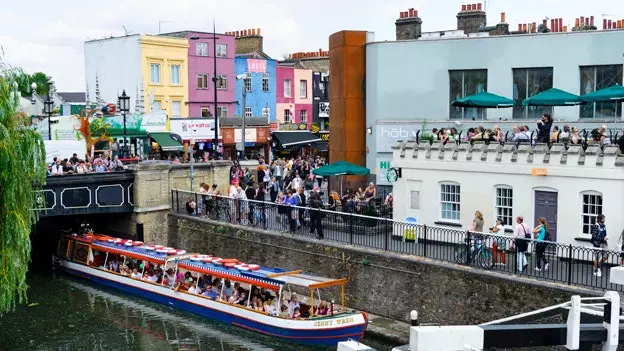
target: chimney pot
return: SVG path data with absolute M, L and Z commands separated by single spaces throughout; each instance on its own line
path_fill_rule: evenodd
M 618 20 L 617 23 L 617 29 L 621 29 L 622 27 L 622 20 Z
M 591 25 L 590 18 L 586 18 L 585 20 L 587 21 L 585 22 L 587 26 Z
M 550 28 L 552 32 L 555 32 L 556 31 L 555 24 L 555 19 L 551 19 L 551 28 Z
M 575 27 L 579 27 L 580 23 L 580 19 L 578 18 L 576 18 L 575 21 Z
M 477 10 L 477 4 L 472 4 L 472 9 L 473 11 Z
M 547 20 L 545 19 L 543 19 L 543 23 L 542 23 L 544 28 L 547 28 L 548 24 L 547 25 Z
M 261 28 L 257 28 L 257 35 L 260 36 L 261 36 Z
M 585 18 L 586 17 L 582 16 L 580 18 L 580 25 L 586 24 L 585 23 Z
M 611 29 L 612 27 L 612 22 L 611 20 L 607 20 L 607 24 L 606 27 L 607 29 Z
M 404 18 L 402 10 L 400 13 L 400 17 L 398 18 L 402 18 L 400 19 Z
M 594 16 L 590 16 L 590 25 L 593 26 L 594 26 Z
M 526 33 L 527 31 L 527 25 L 525 22 L 522 26 L 522 31 Z
M 252 35 L 255 36 L 256 34 L 256 29 L 252 29 Z
M 522 24 L 518 24 L 518 32 L 522 32 Z
M 409 17 L 413 17 L 414 15 L 414 10 L 415 9 L 411 8 L 409 10 Z
M 563 26 L 563 32 L 568 32 L 568 26 L 566 25 L 567 26 Z
M 467 9 L 467 5 L 463 4 L 465 5 L 462 5 L 462 10 L 460 11 L 465 12 Z
M 418 10 L 414 10 L 414 17 L 418 17 Z
M 480 11 L 482 10 L 482 3 L 478 3 L 477 6 L 477 10 Z
M 537 31 L 537 27 L 536 22 L 533 22 L 532 25 L 532 33 L 536 33 Z
M 563 28 L 563 19 L 561 18 L 559 18 L 558 23 L 558 32 L 561 32 Z
M 607 19 L 603 19 L 603 30 L 606 29 L 607 29 Z
M 501 23 L 505 23 L 506 21 L 506 16 L 505 12 L 501 12 Z

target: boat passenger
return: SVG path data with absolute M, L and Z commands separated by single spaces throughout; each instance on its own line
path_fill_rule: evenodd
M 234 290 L 234 288 L 229 280 L 226 279 L 224 283 L 224 285 L 222 289 L 222 292 L 224 299 L 228 300 L 233 294 Z
M 109 270 L 116 272 L 119 272 L 119 262 L 116 260 L 114 259 L 109 262 Z
M 297 301 L 297 297 L 295 293 L 293 293 L 292 292 L 291 299 L 288 304 L 288 307 L 289 315 L 292 317 L 294 314 L 295 309 L 299 310 L 300 306 L 299 302 Z
M 276 316 L 277 315 L 277 311 L 276 307 L 274 303 L 275 300 L 271 299 L 265 301 L 263 306 L 264 312 L 272 316 Z
M 187 292 L 190 294 L 197 294 L 199 289 L 199 292 L 201 292 L 201 290 L 193 284 L 191 284 L 188 289 Z
M 247 293 L 243 290 L 239 295 L 239 297 L 237 301 L 234 303 L 243 306 L 246 304 L 247 298 Z
M 325 301 L 321 301 L 318 307 L 315 311 L 315 315 L 318 316 L 323 316 L 327 315 L 329 310 L 326 302 Z
M 137 268 L 134 268 L 132 271 L 131 277 L 137 279 L 141 279 L 141 273 L 139 273 Z
M 170 286 L 174 286 L 176 282 L 176 277 L 174 272 L 172 268 L 168 268 L 170 269 L 167 269 L 166 274 L 164 277 L 164 279 L 163 284 L 166 285 Z
M 293 313 L 292 317 L 293 319 L 297 319 L 301 318 L 300 308 L 299 307 L 295 307 Z
M 129 269 L 127 265 L 123 265 L 120 267 L 120 271 L 119 273 L 124 276 L 129 276 L 131 275 L 131 271 Z
M 202 295 L 212 300 L 215 300 L 217 296 L 217 293 L 212 289 L 212 285 L 210 284 L 206 284 L 206 288 Z
M 289 318 L 290 317 L 290 313 L 288 311 L 288 306 L 284 305 L 281 305 L 281 309 L 279 313 L 279 317 L 285 318 Z
M 233 292 L 233 294 L 229 297 L 227 301 L 230 303 L 235 304 L 236 304 L 240 297 L 238 289 L 234 289 Z

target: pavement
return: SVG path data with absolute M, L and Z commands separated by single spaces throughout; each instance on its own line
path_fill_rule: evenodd
M 368 313 L 369 322 L 366 333 L 372 337 L 375 338 L 399 345 L 408 344 L 409 342 L 410 324 L 408 323 L 397 321 Z

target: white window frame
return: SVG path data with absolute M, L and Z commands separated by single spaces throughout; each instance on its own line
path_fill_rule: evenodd
M 196 56 L 200 56 L 207 57 L 208 55 L 208 43 L 204 43 L 196 43 Z
M 291 97 L 291 80 L 289 79 L 284 79 L 284 97 L 289 98 Z
M 161 65 L 158 63 L 150 63 L 150 82 L 153 84 L 159 84 L 161 83 L 161 79 L 160 74 L 161 76 L 161 69 L 160 71 Z M 155 68 L 157 71 L 157 75 L 156 77 L 154 73 Z
M 196 89 L 205 90 L 209 89 L 209 75 L 206 73 L 196 73 Z M 201 88 L 198 84 L 197 86 L 197 81 L 200 76 L 204 84 Z
M 181 101 L 172 101 L 171 106 L 171 117 L 174 118 L 180 118 L 181 116 L 181 109 L 182 105 Z M 176 112 L 176 110 L 174 107 L 176 103 L 178 104 L 178 108 Z
M 300 80 L 299 83 L 300 83 L 299 92 L 300 98 L 307 98 L 307 80 Z
M 580 224 L 581 228 L 580 233 L 580 237 L 591 238 L 591 226 L 590 224 L 585 231 L 585 224 L 587 219 L 588 224 L 596 223 L 596 219 L 598 215 L 603 213 L 604 201 L 602 193 L 595 191 L 584 191 L 580 193 Z M 594 203 L 588 202 L 587 205 L 595 209 L 585 214 L 584 208 L 586 203 L 585 201 L 593 198 L 597 201 Z M 598 204 L 598 200 L 600 201 Z
M 228 78 L 226 74 L 217 74 L 217 90 L 228 90 Z M 219 85 L 219 81 L 223 82 L 222 83 L 221 88 Z
M 439 214 L 441 221 L 456 223 L 460 223 L 461 217 L 461 187 L 459 183 L 453 182 L 449 182 L 445 181 L 439 183 L 439 207 L 440 209 Z M 449 217 L 445 217 L 444 204 L 457 205 L 457 209 L 455 211 L 451 210 L 452 213 L 456 213 L 456 218 Z
M 162 111 L 162 102 L 159 100 L 154 100 L 151 106 L 151 108 L 153 112 L 158 112 Z
M 221 58 L 227 58 L 227 44 L 216 44 L 216 57 Z
M 300 123 L 306 123 L 308 122 L 307 117 L 307 110 L 303 109 L 299 111 L 300 113 Z
M 248 73 L 244 79 L 244 88 L 246 92 L 251 92 L 252 90 L 252 77 L 251 73 Z
M 244 113 L 246 118 L 250 118 L 254 116 L 253 115 L 252 107 L 245 107 L 245 109 Z
M 503 219 L 503 224 L 505 228 L 513 228 L 514 221 L 513 208 L 513 187 L 507 185 L 502 184 L 494 186 L 494 209 L 495 219 L 499 218 Z M 507 215 L 504 214 L 505 210 L 509 210 L 509 214 Z M 505 222 L 506 218 L 510 221 Z M 506 203 L 506 201 L 510 201 L 510 203 Z
M 227 118 L 228 116 L 228 107 L 224 106 L 218 106 L 217 109 L 217 116 L 220 118 Z
M 210 117 L 212 116 L 209 107 L 201 107 L 200 110 L 200 115 L 203 117 Z M 204 111 L 206 112 L 206 116 L 204 116 Z
M 284 112 L 284 122 L 285 124 L 289 124 L 292 123 L 292 116 L 289 109 L 285 109 Z
M 171 67 L 171 85 L 181 85 L 181 66 L 178 64 L 172 64 Z
M 268 72 L 264 72 L 263 74 L 262 81 L 262 91 L 265 92 L 269 92 L 270 90 L 270 76 Z

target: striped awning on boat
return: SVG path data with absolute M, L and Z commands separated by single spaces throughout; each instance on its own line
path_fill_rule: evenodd
M 149 261 L 154 263 L 163 264 L 168 257 L 166 253 L 158 253 L 153 250 L 147 250 L 140 247 L 142 246 L 131 246 L 119 245 L 112 243 L 105 242 L 101 241 L 93 242 L 91 244 L 94 249 L 121 255 L 137 259 Z
M 278 290 L 282 284 L 280 281 L 273 279 L 264 277 L 249 271 L 242 271 L 236 268 L 229 268 L 219 265 L 204 262 L 189 260 L 183 260 L 179 262 L 179 267 L 206 274 L 216 276 L 223 278 L 246 283 L 272 290 Z

